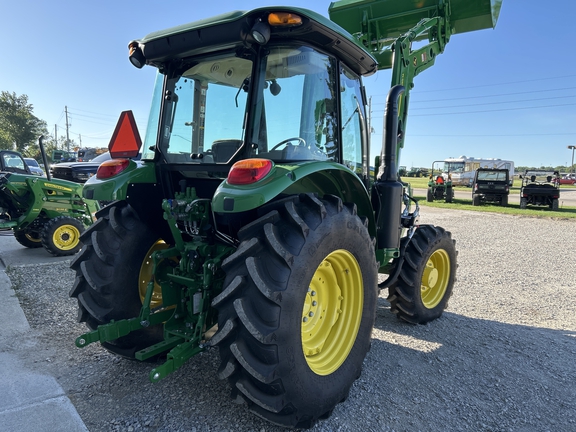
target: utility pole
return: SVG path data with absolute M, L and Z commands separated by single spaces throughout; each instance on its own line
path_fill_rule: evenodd
M 570 169 L 570 173 L 573 174 L 574 172 L 574 150 L 576 149 L 576 145 L 568 145 L 567 148 L 572 150 L 572 160 Z
M 66 124 L 66 137 L 67 151 L 70 151 L 69 131 L 68 115 L 67 106 L 65 106 Z
M 58 141 L 57 128 L 57 124 L 55 124 L 55 149 L 58 149 Z

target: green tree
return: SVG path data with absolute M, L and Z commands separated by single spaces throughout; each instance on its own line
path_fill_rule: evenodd
M 27 155 L 32 152 L 37 148 L 37 140 L 40 135 L 48 136 L 47 126 L 46 122 L 33 115 L 33 105 L 28 103 L 28 95 L 22 95 L 18 96 L 13 92 L 2 91 L 0 94 L 0 149 L 16 150 Z

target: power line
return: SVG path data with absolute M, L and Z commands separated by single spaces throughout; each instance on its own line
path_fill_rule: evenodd
M 561 79 L 566 78 L 572 78 L 576 77 L 573 73 L 572 75 L 567 75 L 555 77 L 535 78 L 535 79 L 512 81 L 514 82 L 507 82 L 487 84 L 482 84 L 473 86 L 457 87 L 446 88 L 442 89 L 424 90 L 418 90 L 417 92 L 418 94 L 439 92 L 445 92 L 455 90 L 462 90 L 482 88 L 499 86 L 525 83 L 541 81 L 548 81 Z M 376 97 L 379 96 L 387 96 L 387 93 L 381 93 L 372 95 Z
M 550 77 L 540 78 L 525 80 L 521 80 L 510 82 L 497 83 L 489 84 L 483 84 L 474 86 L 458 87 L 450 88 L 446 89 L 424 90 L 419 90 L 419 93 L 424 93 L 443 92 L 453 90 L 460 90 L 489 87 L 505 85 L 517 84 L 533 82 L 542 81 L 547 81 L 560 79 L 565 78 L 572 78 L 576 77 L 573 73 L 572 75 L 568 75 L 556 77 Z
M 509 108 L 505 108 L 490 110 L 469 111 L 459 112 L 440 113 L 418 114 L 414 114 L 411 116 L 427 116 L 450 115 L 471 114 L 482 113 L 486 113 L 507 111 L 526 110 L 531 109 L 554 108 L 559 107 L 572 106 L 576 105 L 576 102 L 571 104 L 561 104 L 541 106 L 525 107 Z
M 84 110 L 73 108 L 72 107 L 72 111 L 84 112 L 85 113 L 94 114 L 98 116 L 110 117 L 114 118 L 118 118 L 118 115 L 108 114 L 97 113 L 95 112 Z
M 548 105 L 525 107 L 505 108 L 490 110 L 467 111 L 453 112 L 438 113 L 418 114 L 412 114 L 411 117 L 422 116 L 431 116 L 454 115 L 469 114 L 498 112 L 507 111 L 525 110 L 532 109 L 552 108 L 559 107 L 572 106 L 576 105 L 576 103 L 571 104 L 564 104 Z M 385 110 L 376 110 L 372 113 L 383 113 Z M 448 108 L 454 108 L 452 107 L 445 107 Z
M 414 134 L 410 133 L 409 135 L 415 137 L 521 137 L 544 136 L 576 136 L 576 131 L 571 133 L 540 133 L 518 134 L 437 134 Z
M 541 93 L 545 93 L 557 91 L 563 91 L 576 89 L 576 87 L 567 87 L 563 88 L 538 90 L 508 93 L 503 93 L 486 95 L 474 96 L 470 96 L 451 98 L 437 99 L 419 100 L 415 100 L 411 99 L 410 103 L 411 105 L 432 102 L 441 102 L 460 100 L 479 99 L 484 98 L 499 97 L 519 95 L 528 94 Z M 378 103 L 374 103 L 371 105 L 385 105 L 385 102 L 380 102 Z
M 543 98 L 529 99 L 491 102 L 472 104 L 454 105 L 444 106 L 418 107 L 410 109 L 413 111 L 416 110 L 444 109 L 466 107 L 484 106 L 489 105 L 497 105 L 515 103 L 530 102 L 548 100 L 554 100 L 571 98 L 575 98 L 576 95 L 571 95 L 567 96 L 551 97 Z

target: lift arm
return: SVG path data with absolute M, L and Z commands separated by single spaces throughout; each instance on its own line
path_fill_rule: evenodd
M 400 157 L 400 150 L 404 145 L 410 92 L 413 87 L 414 77 L 434 64 L 437 55 L 442 53 L 452 34 L 461 33 L 494 27 L 500 12 L 502 0 L 341 0 L 331 4 L 329 11 L 330 18 L 353 35 L 378 61 L 378 69 L 392 69 L 391 88 L 400 84 L 404 89 L 398 100 L 398 136 L 396 148 L 396 167 Z M 422 41 L 419 47 L 413 49 L 412 43 Z

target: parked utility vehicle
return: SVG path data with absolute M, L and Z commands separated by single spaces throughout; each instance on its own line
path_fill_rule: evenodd
M 559 180 L 559 171 L 535 170 L 526 170 L 522 176 L 522 183 L 520 193 L 520 209 L 526 209 L 528 205 L 541 206 L 546 206 L 553 210 L 558 210 L 559 206 L 560 189 Z
M 474 178 L 472 196 L 472 205 L 477 206 L 485 202 L 498 203 L 502 206 L 508 206 L 509 186 L 510 182 L 509 177 L 509 170 L 505 169 L 491 169 L 479 168 L 476 172 Z
M 480 168 L 503 169 L 507 169 L 509 172 L 509 186 L 512 186 L 514 175 L 515 175 L 514 162 L 509 160 L 505 160 L 498 158 L 482 158 L 468 157 L 464 155 L 456 158 L 448 158 L 444 160 L 444 167 L 443 172 L 446 176 L 449 172 L 452 176 L 453 186 L 465 186 L 469 187 L 473 186 L 473 181 L 476 170 Z
M 70 296 L 78 299 L 80 317 L 92 330 L 75 340 L 79 348 L 98 340 L 108 351 L 145 361 L 165 354 L 165 362 L 152 370 L 149 377 L 154 383 L 177 369 L 189 358 L 211 347 L 218 347 L 220 355 L 219 377 L 228 380 L 234 398 L 265 419 L 287 427 L 308 427 L 329 416 L 337 403 L 345 400 L 369 350 L 378 297 L 378 272 L 388 275 L 381 287 L 388 287 L 391 311 L 410 323 L 425 323 L 440 317 L 452 292 L 456 271 L 456 249 L 450 233 L 438 226 L 417 224 L 418 206 L 410 207 L 411 198 L 398 177 L 398 153 L 404 144 L 409 96 L 414 76 L 432 65 L 452 34 L 494 26 L 501 1 L 476 0 L 368 1 L 342 1 L 330 4 L 330 19 L 309 10 L 285 6 L 234 12 L 151 34 L 129 44 L 129 60 L 137 67 L 148 65 L 159 69 L 141 162 L 126 158 L 137 154 L 141 144 L 132 113 L 124 111 L 110 143 L 112 161 L 104 162 L 84 186 L 84 197 L 113 202 L 98 213 L 98 221 L 81 237 L 86 245 L 71 265 L 77 276 Z M 392 67 L 392 86 L 387 101 L 385 143 L 375 162 L 377 178 L 371 178 L 367 100 L 361 77 Z

